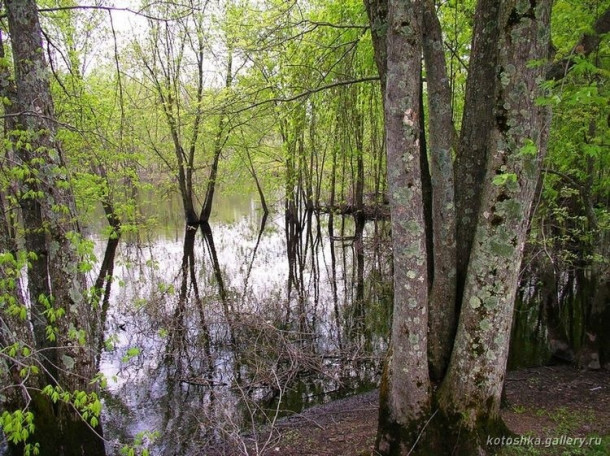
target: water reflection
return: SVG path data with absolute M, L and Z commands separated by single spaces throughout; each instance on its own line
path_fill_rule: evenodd
M 287 215 L 278 209 L 265 218 L 250 198 L 232 207 L 234 220 L 175 232 L 165 226 L 165 232 L 120 242 L 116 255 L 113 286 L 106 315 L 106 350 L 101 354 L 100 369 L 110 378 L 105 420 L 106 435 L 115 442 L 128 442 L 141 432 L 157 432 L 159 437 L 144 435 L 143 444 L 151 446 L 152 454 L 209 455 L 212 447 L 221 453 L 238 454 L 247 432 L 252 440 L 260 424 L 271 422 L 291 410 L 298 411 L 307 403 L 318 402 L 368 388 L 377 381 L 381 356 L 385 349 L 391 299 L 391 272 L 385 222 L 354 223 L 353 219 L 305 211 Z

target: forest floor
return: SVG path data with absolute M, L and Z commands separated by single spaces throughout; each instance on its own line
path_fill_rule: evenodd
M 553 366 L 525 369 L 509 373 L 506 383 L 506 403 L 502 415 L 509 428 L 517 435 L 529 437 L 502 447 L 501 455 L 610 455 L 610 371 L 581 371 L 569 366 Z M 263 451 L 253 451 L 248 454 L 276 454 L 284 456 L 353 456 L 374 455 L 374 443 L 378 414 L 378 393 L 374 391 L 310 408 L 276 423 L 272 439 Z M 574 439 L 585 437 L 584 444 Z

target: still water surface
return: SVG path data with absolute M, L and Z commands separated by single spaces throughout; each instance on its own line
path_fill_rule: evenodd
M 354 238 L 354 224 L 351 218 L 300 213 L 298 225 L 287 219 L 280 204 L 265 219 L 254 196 L 219 197 L 209 230 L 184 230 L 177 201 L 157 201 L 147 209 L 157 220 L 153 228 L 123 239 L 118 248 L 106 325 L 107 348 L 101 354 L 100 369 L 109 378 L 104 421 L 109 454 L 140 435 L 153 455 L 199 455 L 212 445 L 239 444 L 245 431 L 252 435 L 260 423 L 268 423 L 291 411 L 298 411 L 308 405 L 373 387 L 378 379 L 382 354 L 385 349 L 391 299 L 391 272 L 386 222 L 367 222 L 362 239 Z M 103 236 L 95 236 L 101 258 L 105 243 Z M 332 221 L 333 237 L 329 238 L 329 225 Z

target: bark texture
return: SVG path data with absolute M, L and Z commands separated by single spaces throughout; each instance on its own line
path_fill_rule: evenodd
M 75 205 L 61 150 L 55 138 L 55 120 L 36 2 L 32 0 L 5 0 L 14 65 L 14 112 L 18 113 L 9 133 L 13 153 L 18 165 L 26 171 L 26 178 L 21 182 L 18 194 L 25 228 L 25 248 L 36 256 L 28 276 L 34 346 L 38 353 L 44 349 L 40 364 L 46 375 L 46 383 L 60 386 L 63 390 L 91 392 L 96 389 L 88 383 L 95 374 L 95 351 L 98 335 L 92 333 L 91 328 L 96 327 L 97 311 L 89 307 L 84 297 L 85 284 L 78 270 L 80 259 L 77 251 L 80 237 L 75 217 Z M 48 431 L 36 434 L 35 439 L 46 439 L 41 444 L 41 452 L 48 455 L 104 454 L 104 447 L 99 435 L 102 427 L 92 430 L 69 405 L 58 403 L 50 405 L 49 399 L 34 389 L 32 393 L 32 408 L 36 414 L 37 429 Z M 27 327 L 28 322 L 20 322 Z
M 480 197 L 484 183 L 489 141 L 489 134 L 493 127 L 494 117 L 496 67 L 498 58 L 498 15 L 500 4 L 499 0 L 479 0 L 475 13 L 472 46 L 466 89 L 464 111 L 455 166 L 456 223 L 458 299 L 460 299 L 471 249 L 472 241 L 476 228 Z
M 388 168 L 388 179 L 392 224 L 392 239 L 394 263 L 394 307 L 390 349 L 381 385 L 379 430 L 376 447 L 380 454 L 405 454 L 411 449 L 430 411 L 430 385 L 428 373 L 427 344 L 427 307 L 428 291 L 425 230 L 420 162 L 420 103 L 421 41 L 422 3 L 418 1 L 390 1 L 388 13 L 389 23 L 387 35 L 387 74 L 385 104 Z
M 450 356 L 455 329 L 456 281 L 456 221 L 454 188 L 453 145 L 455 133 L 452 119 L 451 94 L 443 47 L 441 24 L 436 14 L 434 0 L 424 0 L 423 21 L 424 25 L 423 40 L 423 47 L 428 93 L 429 117 L 429 131 L 430 167 L 432 186 L 433 279 L 429 299 L 429 344 L 428 349 L 431 375 L 434 380 L 440 380 L 445 372 Z
M 388 1 L 385 43 L 386 66 L 377 61 L 379 67 L 386 70 L 385 109 L 395 282 L 394 310 L 391 347 L 382 380 L 377 450 L 381 455 L 432 454 L 490 454 L 495 450 L 485 446 L 487 435 L 507 434 L 498 412 L 505 373 L 518 273 L 547 139 L 549 112 L 535 103 L 546 71 L 545 65 L 532 66 L 529 62 L 547 59 L 551 0 L 530 1 L 514 0 L 480 0 L 477 6 L 464 113 L 455 170 L 452 166 L 453 127 L 451 123 L 449 88 L 442 47 L 442 34 L 432 1 Z M 421 139 L 418 135 L 418 80 L 422 50 L 425 55 L 429 113 L 429 142 L 434 208 L 434 264 L 431 296 L 427 291 L 425 239 L 423 213 L 421 162 L 416 156 Z M 429 349 L 432 378 L 443 381 L 437 393 L 432 393 L 426 363 Z M 455 339 L 451 321 L 454 302 L 461 303 L 460 318 Z M 372 22 L 376 16 L 370 12 L 385 11 L 381 2 L 366 2 Z M 376 53 L 385 42 L 373 33 Z M 422 333 L 422 325 L 429 325 L 429 335 Z
M 462 447 L 466 452 L 481 451 L 485 444 L 485 434 L 502 429 L 499 412 L 508 352 L 511 326 L 520 265 L 533 201 L 540 173 L 540 165 L 545 153 L 550 116 L 547 109 L 536 105 L 536 99 L 542 94 L 538 84 L 545 78 L 545 66 L 532 67 L 529 62 L 546 58 L 549 48 L 551 0 L 541 0 L 535 3 L 508 0 L 500 3 L 499 18 L 498 63 L 495 76 L 493 127 L 490 132 L 487 149 L 490 153 L 487 163 L 485 183 L 482 190 L 481 202 L 465 285 L 459 325 L 448 373 L 439 392 L 439 405 L 447 417 L 459 417 L 461 432 L 466 442 Z
M 388 14 L 388 0 L 364 0 L 371 27 L 371 33 L 374 50 L 375 59 L 381 82 L 382 94 L 385 94 L 387 67 L 387 50 Z

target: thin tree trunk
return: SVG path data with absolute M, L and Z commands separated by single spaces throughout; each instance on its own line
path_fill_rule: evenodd
M 489 135 L 493 127 L 494 119 L 496 65 L 498 58 L 498 15 L 500 3 L 498 0 L 479 0 L 475 14 L 471 57 L 466 87 L 462 125 L 455 166 L 456 232 L 457 266 L 457 281 L 458 303 L 461 299 L 472 242 L 476 227 L 480 196 L 484 182 L 489 141 Z
M 154 50 L 153 62 L 148 61 L 142 53 L 141 58 L 152 81 L 163 111 L 171 137 L 177 165 L 176 176 L 181 197 L 185 217 L 187 225 L 194 226 L 198 224 L 198 218 L 194 208 L 192 174 L 194 163 L 194 152 L 192 143 L 187 156 L 181 136 L 179 93 L 176 80 L 180 68 L 185 45 L 184 41 L 180 42 L 178 55 L 174 55 L 168 48 L 163 56 L 161 46 L 171 39 L 168 28 L 165 29 L 165 36 L 159 33 L 159 29 L 151 23 L 152 38 L 156 40 L 157 46 Z M 200 99 L 198 99 L 196 108 L 198 112 L 195 117 L 193 133 L 193 141 L 197 138 L 201 118 L 199 114 L 200 106 Z M 158 76 L 161 71 L 163 80 Z M 170 65 L 174 65 L 176 67 L 171 70 Z M 161 64 L 161 70 L 156 66 Z
M 333 307 L 339 348 L 341 351 L 343 347 L 342 338 L 342 332 L 341 315 L 339 307 L 337 276 L 337 263 L 335 246 L 334 221 L 336 198 L 336 180 L 337 160 L 339 120 L 337 116 L 333 138 L 331 158 L 330 194 L 329 203 L 330 209 L 328 223 L 328 229 L 329 245 L 331 261 L 331 286 L 333 298 Z
M 225 125 L 226 121 L 225 116 L 225 108 L 220 111 L 216 135 L 214 142 L 213 158 L 208 179 L 205 198 L 199 218 L 200 223 L 207 223 L 211 214 L 217 179 L 220 156 L 227 138 L 227 134 L 225 130 Z M 225 80 L 225 89 L 229 89 L 232 84 L 232 50 L 229 49 L 227 64 L 227 72 Z
M 419 120 L 420 138 L 419 142 L 420 150 L 419 158 L 421 171 L 422 193 L 422 197 L 426 238 L 427 283 L 430 290 L 434 277 L 434 263 L 433 214 L 432 210 L 433 192 L 432 180 L 430 172 L 430 166 L 427 149 L 426 127 L 426 122 L 424 104 L 423 81 L 423 75 L 420 73 L 420 97 L 419 102 L 420 116 Z
M 255 183 L 263 211 L 264 217 L 265 220 L 269 212 L 268 208 L 262 187 L 258 178 L 249 150 L 246 150 L 246 155 L 247 155 L 250 172 L 255 182 Z M 264 226 L 264 223 L 261 224 Z
M 116 212 L 111 196 L 107 194 L 101 194 L 101 202 L 104 213 L 111 229 L 98 275 L 93 285 L 92 306 L 98 306 L 100 310 L 100 316 L 99 321 L 95 321 L 92 331 L 100 334 L 98 345 L 98 349 L 96 365 L 99 366 L 100 356 L 104 346 L 104 332 L 109 304 L 110 294 L 112 285 L 115 257 L 121 236 L 121 221 Z M 108 183 L 108 179 L 106 171 L 102 165 L 98 164 L 97 166 L 92 165 L 92 170 L 100 176 Z
M 441 25 L 436 14 L 434 0 L 424 0 L 424 18 L 423 51 L 426 67 L 429 113 L 429 127 L 430 167 L 432 186 L 433 279 L 429 299 L 429 331 L 430 335 L 428 351 L 430 360 L 431 375 L 434 380 L 441 380 L 447 366 L 451 352 L 456 321 L 455 313 L 456 301 L 456 259 L 454 177 L 452 147 L 455 134 L 452 120 L 451 95 L 444 54 Z
M 388 0 L 364 0 L 371 27 L 371 32 L 375 58 L 381 84 L 382 94 L 386 94 L 387 60 L 387 37 L 388 15 Z

